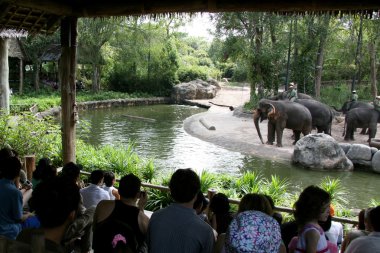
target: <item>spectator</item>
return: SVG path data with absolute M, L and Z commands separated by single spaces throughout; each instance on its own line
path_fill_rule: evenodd
M 331 205 L 330 208 L 330 212 L 329 219 L 331 220 L 331 224 L 329 229 L 325 231 L 328 241 L 335 244 L 339 248 L 342 243 L 343 239 L 343 226 L 340 222 L 332 221 L 332 217 L 334 216 L 334 209 Z
M 284 252 L 285 249 L 281 247 L 282 240 L 281 239 L 280 227 L 277 221 L 270 216 L 260 211 L 243 211 L 245 212 L 238 213 L 231 223 L 227 232 L 225 242 L 226 247 L 225 249 L 227 253 L 260 252 Z
M 358 229 L 349 231 L 344 238 L 341 249 L 341 253 L 344 253 L 351 242 L 355 239 L 362 236 L 367 236 L 371 231 L 368 230 L 371 229 L 371 228 L 369 224 L 369 213 L 372 208 L 368 208 L 366 209 L 362 209 L 359 213 L 359 217 L 358 215 L 359 220 Z
M 362 236 L 352 241 L 348 247 L 346 251 L 348 253 L 380 253 L 380 206 L 377 206 L 377 207 L 370 210 L 369 213 L 368 226 L 368 230 L 373 231 L 367 235 L 369 236 Z
M 132 174 L 128 174 L 121 179 L 119 185 L 120 200 L 102 200 L 97 206 L 94 217 L 94 230 L 93 245 L 94 253 L 101 252 L 111 252 L 117 246 L 112 246 L 111 242 L 118 238 L 125 238 L 126 243 L 125 243 L 132 252 L 146 252 L 147 250 L 145 239 L 148 227 L 149 219 L 144 213 L 144 208 L 147 202 L 147 197 L 146 193 L 141 191 L 141 182 L 139 178 Z
M 104 173 L 102 170 L 95 170 L 91 172 L 90 179 L 90 185 L 80 190 L 83 200 L 83 204 L 85 208 L 87 208 L 95 206 L 102 200 L 109 200 L 110 198 L 109 193 L 100 187 L 103 185 Z
M 216 193 L 211 199 L 209 208 L 212 213 L 211 218 L 210 216 L 210 221 L 212 228 L 216 230 L 218 234 L 225 233 L 226 233 L 228 227 L 232 220 L 233 216 L 231 212 L 230 211 L 230 206 L 228 197 L 224 194 L 222 193 Z
M 0 203 L 1 201 L 0 210 L 0 234 L 10 239 L 15 239 L 21 230 L 21 221 L 26 219 L 27 217 L 23 215 L 23 197 L 21 191 L 16 187 L 15 183 L 19 177 L 21 168 L 21 164 L 18 158 L 14 157 L 9 157 L 2 160 L 2 175 L 4 177 L 0 179 Z
M 267 199 L 268 200 L 273 212 L 272 216 L 280 225 L 281 226 L 283 218 L 281 213 L 277 212 L 275 212 L 275 205 L 273 200 L 271 196 L 267 195 L 264 195 Z
M 200 190 L 200 180 L 196 173 L 190 169 L 178 169 L 172 176 L 169 185 L 171 195 L 175 202 L 168 207 L 154 212 L 150 220 L 148 230 L 148 244 L 150 253 L 184 252 L 185 253 L 212 252 L 214 243 L 214 236 L 212 228 L 198 217 L 193 207 L 195 201 Z
M 33 189 L 43 180 L 47 180 L 52 178 L 56 176 L 57 175 L 57 171 L 56 168 L 51 165 L 51 163 L 50 159 L 46 158 L 41 158 L 38 162 L 38 163 L 34 172 L 33 171 L 32 181 Z
M 119 200 L 120 198 L 120 196 L 117 189 L 114 187 L 114 183 L 116 182 L 115 176 L 113 172 L 112 172 L 109 171 L 104 173 L 104 182 L 105 186 L 102 188 L 105 190 L 109 193 L 110 199 L 111 200 L 115 200 L 115 199 Z
M 244 195 L 240 202 L 238 210 L 238 213 L 251 210 L 254 210 L 262 212 L 272 217 L 273 211 L 269 202 L 265 195 L 253 193 L 249 193 L 249 194 Z
M 298 238 L 294 246 L 288 248 L 290 252 L 310 252 L 323 252 L 329 250 L 327 241 L 323 229 L 318 223 L 318 221 L 326 221 L 330 213 L 330 203 L 331 199 L 329 193 L 316 186 L 309 186 L 303 190 L 295 204 L 295 209 L 294 214 L 299 230 Z
M 78 208 L 76 219 L 70 225 L 67 229 L 63 238 L 62 243 L 64 246 L 66 252 L 71 252 L 72 249 L 78 246 L 80 247 L 81 252 L 89 252 L 91 249 L 91 243 L 93 216 L 95 211 L 95 207 L 88 208 L 86 209 L 83 204 L 83 200 L 80 194 L 80 202 Z M 64 178 L 66 181 L 71 182 L 75 184 L 80 188 L 80 171 L 82 170 L 82 166 L 80 164 L 76 164 L 71 161 L 63 166 L 62 171 L 60 177 Z M 80 238 L 80 240 L 76 239 Z
M 194 203 L 193 207 L 195 210 L 197 215 L 203 220 L 208 223 L 209 222 L 207 216 L 204 212 L 204 210 L 208 207 L 209 203 L 208 198 L 207 200 L 202 192 L 199 192 L 197 196 L 197 198 L 195 202 Z
M 41 228 L 45 237 L 45 249 L 54 252 L 65 252 L 61 244 L 62 239 L 66 230 L 69 225 L 75 218 L 80 199 L 79 189 L 75 183 L 66 181 L 64 178 L 57 178 L 42 182 L 34 189 L 32 196 L 31 203 L 41 224 Z M 34 229 L 26 229 L 21 232 L 17 238 L 17 240 L 25 243 L 31 244 Z

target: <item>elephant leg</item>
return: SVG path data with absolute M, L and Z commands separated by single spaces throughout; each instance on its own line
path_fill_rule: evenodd
M 368 142 L 370 142 L 372 138 L 375 138 L 377 130 L 377 125 L 376 123 L 374 124 L 370 124 L 368 130 L 369 128 L 369 137 Z
M 367 128 L 362 128 L 362 132 L 361 130 L 360 134 L 363 135 L 367 134 Z
M 277 136 L 277 147 L 282 147 L 282 142 L 283 130 L 285 129 L 281 128 L 277 128 L 276 130 Z
M 293 130 L 293 131 L 295 138 L 294 142 L 291 144 L 295 145 L 298 140 L 300 139 L 301 131 L 299 131 Z
M 267 140 L 266 144 L 273 145 L 273 143 L 275 139 L 275 128 L 274 124 L 273 124 L 270 122 L 268 122 L 268 137 L 267 135 L 268 142 Z

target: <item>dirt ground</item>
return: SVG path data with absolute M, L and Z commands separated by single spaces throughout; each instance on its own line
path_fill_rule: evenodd
M 196 137 L 234 151 L 255 155 L 266 158 L 289 161 L 293 152 L 292 138 L 292 131 L 288 129 L 284 129 L 284 135 L 282 140 L 283 146 L 281 149 L 275 146 L 263 145 L 258 137 L 257 133 L 252 120 L 252 115 L 242 115 L 245 117 L 238 117 L 226 107 L 221 107 L 213 105 L 206 113 L 195 115 L 187 119 L 184 123 L 185 130 L 190 134 Z M 250 93 L 249 85 L 242 87 L 227 87 L 222 85 L 222 89 L 218 92 L 216 98 L 209 100 L 192 100 L 194 102 L 211 105 L 209 102 L 236 107 L 237 108 L 245 103 L 249 101 Z M 334 118 L 332 129 L 332 137 L 338 142 L 346 142 L 342 136 L 344 125 L 344 117 L 338 117 L 339 121 Z M 368 135 L 361 135 L 359 131 L 354 134 L 355 139 L 352 143 L 359 143 L 367 145 Z M 267 140 L 267 121 L 260 122 L 260 127 L 264 142 Z M 207 130 L 200 122 L 201 117 L 210 125 L 215 126 L 216 130 L 214 131 Z M 378 128 L 376 139 L 379 138 L 380 129 Z M 317 133 L 314 129 L 312 133 Z

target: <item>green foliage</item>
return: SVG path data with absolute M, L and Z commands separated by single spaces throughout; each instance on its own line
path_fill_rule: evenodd
M 320 184 L 320 187 L 329 193 L 331 197 L 333 205 L 336 207 L 340 208 L 343 206 L 348 203 L 346 198 L 345 195 L 347 195 L 347 191 L 343 185 L 342 184 L 340 179 L 333 179 L 328 176 L 323 179 Z
M 178 78 L 180 82 L 188 82 L 196 79 L 207 80 L 208 75 L 205 69 L 205 68 L 198 66 L 189 66 L 191 67 L 184 68 L 180 68 L 178 71 Z
M 271 197 L 276 205 L 281 205 L 286 198 L 287 198 L 287 194 L 289 183 L 287 179 L 281 179 L 276 175 L 271 175 L 271 180 L 264 179 L 265 185 L 264 190 L 262 190 L 262 193 Z
M 48 157 L 52 160 L 54 164 L 59 164 L 61 160 L 61 139 L 59 127 L 53 123 L 51 119 L 40 120 L 33 116 L 27 113 L 22 114 L 24 115 L 12 116 L 0 114 L 0 147 L 9 146 L 17 151 L 21 157 L 27 155 L 36 155 L 36 159 L 39 159 L 43 157 Z
M 380 205 L 380 201 L 379 200 L 371 199 L 370 203 L 369 204 L 370 207 L 376 207 Z
M 259 193 L 261 189 L 263 183 L 263 179 L 261 174 L 254 172 L 247 171 L 249 172 L 244 172 L 244 173 L 240 178 L 236 180 L 236 182 L 235 186 L 238 191 L 240 197 L 248 193 Z
M 205 170 L 202 170 L 198 176 L 199 176 L 201 183 L 201 192 L 206 192 L 210 189 L 213 189 L 218 187 L 218 183 L 219 181 L 216 174 L 211 173 Z

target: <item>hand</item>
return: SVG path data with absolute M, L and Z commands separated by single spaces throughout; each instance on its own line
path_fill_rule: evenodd
M 145 207 L 147 203 L 148 199 L 147 193 L 143 191 L 142 192 L 141 190 L 140 195 L 138 202 L 138 207 L 141 209 L 139 210 L 144 210 Z

